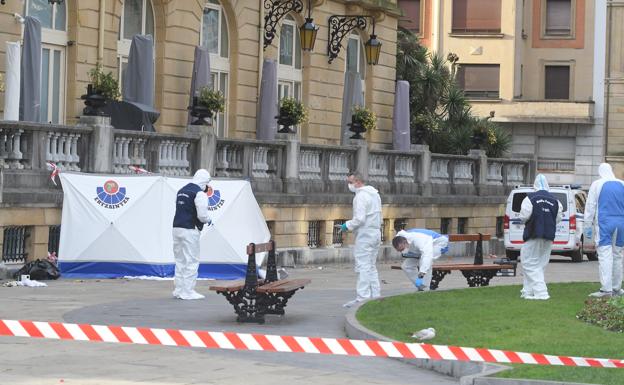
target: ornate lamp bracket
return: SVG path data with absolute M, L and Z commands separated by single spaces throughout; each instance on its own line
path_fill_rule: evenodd
M 266 49 L 272 42 L 276 34 L 279 21 L 287 14 L 293 11 L 299 13 L 301 13 L 303 9 L 303 4 L 302 0 L 264 0 L 264 8 L 266 13 L 264 20 L 264 48 Z
M 333 15 L 329 17 L 328 23 L 329 25 L 328 47 L 329 63 L 331 63 L 338 55 L 340 51 L 343 38 L 356 28 L 363 30 L 365 30 L 367 26 L 366 16 L 358 15 Z

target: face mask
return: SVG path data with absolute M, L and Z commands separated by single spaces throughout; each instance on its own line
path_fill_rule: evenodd
M 349 192 L 350 190 L 353 194 L 354 193 L 356 192 L 356 188 L 354 184 L 349 183 L 348 186 Z

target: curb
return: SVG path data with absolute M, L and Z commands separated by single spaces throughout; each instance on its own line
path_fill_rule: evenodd
M 419 359 L 392 358 L 419 368 L 433 371 L 445 375 L 459 379 L 459 385 L 595 385 L 593 384 L 574 383 L 555 381 L 516 379 L 508 379 L 488 377 L 492 375 L 512 368 L 506 365 L 478 362 Z M 365 301 L 350 309 L 345 316 L 345 333 L 348 338 L 368 340 L 369 339 L 392 342 L 394 340 L 370 330 L 360 324 L 356 317 L 356 314 L 360 307 L 370 301 Z M 376 300 L 381 300 L 388 297 L 382 297 Z

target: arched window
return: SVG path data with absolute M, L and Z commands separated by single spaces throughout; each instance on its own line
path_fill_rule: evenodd
M 283 20 L 280 32 L 279 49 L 278 84 L 278 96 L 280 100 L 286 97 L 290 97 L 301 101 L 302 64 L 301 66 L 302 56 L 300 45 L 299 30 L 295 21 L 289 14 Z
M 205 5 L 203 12 L 200 44 L 204 47 L 208 48 L 210 55 L 211 82 L 214 89 L 222 92 L 225 97 L 225 111 L 217 115 L 214 123 L 219 137 L 226 137 L 227 131 L 228 93 L 230 64 L 229 59 L 229 43 L 228 28 L 223 8 L 217 0 L 208 0 Z
M 363 100 L 365 100 L 365 87 L 366 67 L 367 65 L 364 48 L 360 37 L 357 33 L 353 32 L 349 37 L 347 44 L 346 57 L 346 71 L 354 72 L 359 74 L 362 81 L 362 86 Z
M 119 80 L 120 88 L 122 86 L 132 39 L 134 35 L 138 34 L 145 35 L 151 35 L 155 40 L 154 27 L 155 23 L 153 7 L 150 0 L 124 0 L 124 4 L 122 14 L 122 19 L 120 24 L 119 37 L 117 48 L 118 58 Z
M 66 71 L 67 23 L 66 3 L 49 5 L 48 0 L 26 0 L 25 5 L 25 14 L 36 18 L 41 22 L 42 30 L 42 62 L 41 85 L 41 121 L 62 124 L 65 120 L 65 93 Z

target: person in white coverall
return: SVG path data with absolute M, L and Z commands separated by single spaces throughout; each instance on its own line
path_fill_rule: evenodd
M 380 287 L 376 263 L 377 256 L 381 242 L 381 200 L 378 192 L 374 187 L 365 185 L 363 177 L 358 173 L 348 175 L 348 189 L 355 194 L 353 201 L 353 218 L 342 225 L 340 230 L 355 232 L 354 256 L 355 260 L 355 270 L 358 274 L 356 289 L 357 293 L 356 299 L 342 305 L 348 307 L 370 298 L 380 297 Z
M 549 262 L 553 242 L 555 238 L 557 225 L 562 220 L 562 205 L 549 191 L 549 185 L 544 175 L 538 174 L 534 183 L 535 192 L 529 193 L 522 203 L 519 219 L 525 224 L 523 239 L 524 243 L 521 249 L 520 256 L 524 274 L 523 285 L 520 298 L 536 300 L 545 300 L 550 299 L 544 277 L 544 271 Z
M 407 276 L 419 291 L 429 290 L 432 277 L 433 261 L 448 252 L 448 237 L 426 229 L 400 230 L 393 239 L 392 244 L 395 249 L 400 252 L 405 259 L 401 267 Z
M 200 168 L 195 174 L 192 181 L 179 190 L 176 197 L 176 210 L 173 223 L 173 250 L 175 261 L 174 289 L 173 296 L 180 299 L 188 300 L 205 298 L 204 296 L 196 292 L 195 288 L 199 265 L 200 237 L 204 224 L 211 225 L 211 220 L 208 213 L 208 198 L 206 194 L 211 177 L 208 171 Z
M 599 167 L 599 179 L 593 182 L 590 188 L 585 208 L 584 227 L 585 236 L 590 239 L 595 228 L 594 239 L 596 243 L 599 262 L 599 271 L 601 286 L 600 291 L 590 294 L 591 296 L 598 297 L 616 295 L 624 295 L 624 290 L 622 290 L 623 268 L 624 226 L 624 182 L 616 178 L 610 165 L 603 162 Z

